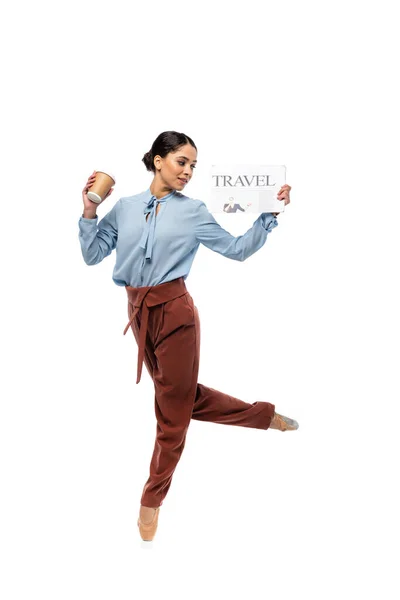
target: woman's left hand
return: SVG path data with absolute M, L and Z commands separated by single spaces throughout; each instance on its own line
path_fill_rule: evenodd
M 284 200 L 284 204 L 285 206 L 290 203 L 290 196 L 291 186 L 287 184 L 286 184 L 281 187 L 281 188 L 277 195 L 277 199 L 281 201 L 282 200 Z M 281 213 L 271 213 L 275 216 L 276 216 Z

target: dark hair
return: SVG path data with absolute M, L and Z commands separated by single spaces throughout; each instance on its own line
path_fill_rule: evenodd
M 150 151 L 145 153 L 142 159 L 145 165 L 147 170 L 155 172 L 154 158 L 157 154 L 163 158 L 170 152 L 173 152 L 177 150 L 182 146 L 188 143 L 192 145 L 197 151 L 197 147 L 191 138 L 185 134 L 174 131 L 165 131 L 158 136 L 153 143 Z

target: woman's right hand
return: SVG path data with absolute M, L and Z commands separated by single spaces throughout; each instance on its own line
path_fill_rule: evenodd
M 93 202 L 88 198 L 87 193 L 94 182 L 96 177 L 96 171 L 93 172 L 89 177 L 82 191 L 82 197 L 84 206 L 84 210 L 90 213 L 96 214 L 97 207 L 111 194 L 114 188 L 111 188 L 103 200 L 99 203 Z

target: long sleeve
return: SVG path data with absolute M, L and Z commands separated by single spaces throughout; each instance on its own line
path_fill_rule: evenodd
M 260 249 L 265 243 L 269 232 L 278 225 L 277 219 L 270 213 L 262 213 L 256 220 L 251 228 L 243 235 L 236 237 L 232 235 L 219 224 L 208 210 L 204 202 L 201 202 L 198 209 L 195 233 L 197 241 L 201 243 L 210 249 L 221 254 L 226 257 L 234 260 L 243 261 Z
M 97 264 L 110 254 L 116 246 L 118 236 L 117 215 L 117 202 L 109 212 L 102 218 L 98 224 L 98 216 L 92 219 L 88 219 L 81 216 L 79 220 L 79 237 L 83 259 L 87 265 L 93 265 Z

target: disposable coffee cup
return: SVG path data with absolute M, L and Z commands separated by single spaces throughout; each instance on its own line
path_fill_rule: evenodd
M 114 175 L 109 172 L 101 171 L 96 171 L 96 175 L 95 180 L 90 189 L 87 193 L 87 197 L 92 201 L 98 204 L 102 202 L 113 185 L 115 185 L 116 180 Z

